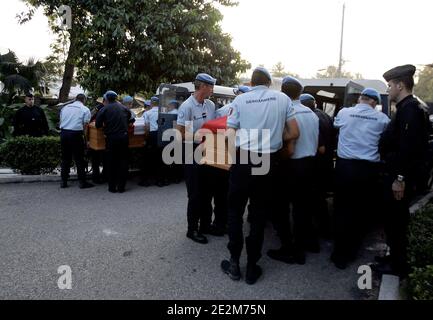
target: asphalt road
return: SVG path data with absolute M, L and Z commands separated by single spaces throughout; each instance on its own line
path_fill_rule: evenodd
M 182 184 L 161 188 L 141 188 L 131 181 L 125 194 L 109 194 L 104 185 L 88 190 L 80 190 L 75 181 L 69 189 L 60 189 L 58 183 L 41 183 L 0 185 L 0 299 L 159 299 L 166 300 L 205 299 L 209 300 L 232 299 L 338 299 L 364 299 L 373 297 L 375 291 L 363 291 L 358 288 L 358 267 L 372 261 L 373 257 L 382 246 L 372 237 L 357 262 L 344 271 L 336 269 L 329 260 L 332 243 L 323 241 L 321 254 L 308 254 L 306 266 L 283 264 L 270 259 L 264 254 L 260 262 L 265 274 L 253 287 L 242 281 L 233 283 L 220 269 L 220 261 L 228 257 L 227 238 L 209 237 L 209 245 L 197 244 L 186 238 L 186 187 Z M 72 272 L 72 290 L 59 290 L 57 282 L 60 276 L 57 272 L 61 265 L 70 265 Z M 266 231 L 264 250 L 278 247 L 278 241 L 270 225 Z M 242 261 L 241 270 L 245 274 L 245 254 Z

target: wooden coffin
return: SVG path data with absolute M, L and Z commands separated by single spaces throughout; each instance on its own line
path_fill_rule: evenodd
M 89 148 L 95 150 L 105 150 L 105 138 L 104 134 L 103 129 L 96 128 L 94 123 L 90 123 L 88 129 L 88 134 Z M 146 137 L 144 134 L 136 135 L 134 134 L 134 130 L 129 130 L 129 148 L 140 148 L 145 146 Z
M 233 163 L 232 158 L 229 153 L 228 147 L 228 143 L 224 134 L 220 133 L 215 133 L 211 135 L 209 133 L 206 137 L 203 148 L 203 157 L 200 163 L 207 165 L 228 171 Z

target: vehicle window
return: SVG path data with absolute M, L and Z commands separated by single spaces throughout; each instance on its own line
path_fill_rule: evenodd
M 336 105 L 331 103 L 324 103 L 323 106 L 323 111 L 329 115 L 330 117 L 334 117 L 335 109 L 336 111 Z

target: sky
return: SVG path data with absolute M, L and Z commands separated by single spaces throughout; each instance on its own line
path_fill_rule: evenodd
M 287 71 L 296 73 L 305 78 L 314 77 L 316 73 L 330 65 L 338 65 L 343 2 L 346 5 L 343 57 L 346 62 L 344 69 L 354 73 L 360 73 L 367 79 L 382 79 L 382 74 L 392 67 L 409 63 L 421 68 L 425 64 L 433 63 L 432 19 L 433 1 L 429 0 L 295 0 L 238 0 L 239 6 L 232 8 L 221 7 L 224 18 L 222 22 L 223 31 L 231 35 L 233 47 L 254 67 L 261 64 L 270 69 L 278 62 L 282 62 Z M 4 53 L 9 49 L 15 51 L 21 59 L 25 60 L 31 57 L 42 59 L 50 54 L 49 46 L 54 38 L 48 28 L 47 20 L 41 12 L 37 12 L 33 20 L 22 26 L 17 23 L 16 14 L 26 9 L 21 0 L 0 0 L 0 52 Z

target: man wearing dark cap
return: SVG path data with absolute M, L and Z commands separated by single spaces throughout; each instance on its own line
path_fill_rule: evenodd
M 114 193 L 118 192 L 121 193 L 125 192 L 126 181 L 128 174 L 128 147 L 129 143 L 128 130 L 129 124 L 135 122 L 129 109 L 116 101 L 118 96 L 114 91 L 108 91 L 104 96 L 108 103 L 107 105 L 98 112 L 96 119 L 96 128 L 104 128 L 104 132 L 106 139 L 106 147 L 108 171 L 109 192 Z
M 407 233 L 410 216 L 409 207 L 415 196 L 425 191 L 425 180 L 427 176 L 427 164 L 429 129 L 428 115 L 420 106 L 419 102 L 412 94 L 414 86 L 414 75 L 417 69 L 412 64 L 394 68 L 385 73 L 384 77 L 388 84 L 388 90 L 390 101 L 396 103 L 396 113 L 380 141 L 380 148 L 386 164 L 385 188 L 385 210 L 384 215 L 385 231 L 390 249 L 390 256 L 378 260 L 382 263 L 375 267 L 376 271 L 383 273 L 391 273 L 402 276 L 406 276 L 408 272 L 407 257 Z
M 185 160 L 185 180 L 187 188 L 188 198 L 187 216 L 188 226 L 187 237 L 196 242 L 202 244 L 207 244 L 208 240 L 203 233 L 213 233 L 210 229 L 211 217 L 212 212 L 211 205 L 211 193 L 206 187 L 207 168 L 196 162 L 191 152 L 198 147 L 201 141 L 195 141 L 192 137 L 203 125 L 207 121 L 215 118 L 215 104 L 209 99 L 212 94 L 216 79 L 205 73 L 201 73 L 196 76 L 194 84 L 195 88 L 195 92 L 181 105 L 178 112 L 177 127 L 181 134 L 184 141 L 184 154 Z
M 44 111 L 38 106 L 34 106 L 34 98 L 33 94 L 29 93 L 25 97 L 25 105 L 17 111 L 13 120 L 14 131 L 13 134 L 15 136 L 20 136 L 27 135 L 33 137 L 40 137 L 48 134 L 49 128 L 47 120 Z

